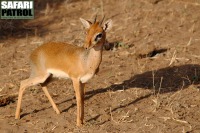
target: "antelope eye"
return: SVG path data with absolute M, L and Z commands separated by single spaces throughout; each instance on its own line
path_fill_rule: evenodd
M 103 35 L 104 34 L 100 33 L 96 35 L 95 41 L 97 41 L 101 39 Z

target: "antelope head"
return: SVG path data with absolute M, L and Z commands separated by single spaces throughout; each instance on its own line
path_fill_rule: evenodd
M 104 17 L 100 22 L 96 21 L 96 16 L 93 23 L 87 20 L 80 18 L 80 20 L 85 28 L 86 28 L 86 36 L 84 45 L 83 45 L 85 49 L 90 49 L 96 46 L 103 46 L 106 40 L 106 32 L 110 30 L 112 27 L 112 20 L 110 19 L 108 20 L 104 23 L 103 24 Z

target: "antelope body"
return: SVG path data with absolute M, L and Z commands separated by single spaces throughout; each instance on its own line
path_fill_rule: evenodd
M 102 54 L 103 46 L 106 40 L 106 33 L 112 26 L 112 20 L 106 21 L 102 27 L 102 22 L 96 22 L 96 17 L 94 23 L 91 23 L 90 21 L 80 18 L 83 25 L 86 29 L 86 33 L 87 33 L 83 47 L 79 47 L 74 45 L 58 42 L 57 43 L 53 42 L 44 44 L 39 47 L 33 51 L 30 57 L 31 70 L 31 74 L 29 78 L 25 80 L 21 81 L 18 98 L 17 108 L 16 111 L 15 118 L 18 119 L 20 118 L 20 112 L 22 97 L 24 91 L 27 87 L 38 84 L 42 84 L 42 89 L 48 98 L 50 102 L 57 114 L 60 114 L 60 112 L 49 93 L 46 86 L 41 83 L 45 83 L 46 79 L 51 75 L 54 77 L 64 78 L 68 78 L 72 79 L 73 85 L 75 91 L 77 103 L 77 126 L 83 125 L 84 111 L 84 86 L 87 81 L 93 77 L 98 70 L 100 64 L 102 59 Z

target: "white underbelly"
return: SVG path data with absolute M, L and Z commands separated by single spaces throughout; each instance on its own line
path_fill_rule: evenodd
M 89 73 L 85 75 L 84 74 L 81 78 L 80 76 L 80 81 L 83 83 L 85 83 L 89 80 L 94 76 L 94 73 Z
M 68 79 L 69 77 L 70 76 L 66 73 L 60 70 L 54 69 L 48 69 L 47 72 L 52 74 L 54 76 L 52 77 L 63 78 Z
M 53 76 L 54 77 L 67 79 L 70 78 L 68 74 L 63 71 L 56 69 L 48 69 L 47 72 L 52 74 Z M 94 76 L 94 73 L 89 73 L 84 75 L 80 77 L 79 77 L 81 82 L 84 83 L 85 83 L 89 80 Z

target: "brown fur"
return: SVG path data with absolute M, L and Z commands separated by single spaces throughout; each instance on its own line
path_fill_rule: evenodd
M 83 125 L 84 111 L 84 84 L 90 79 L 91 79 L 98 70 L 100 64 L 102 59 L 102 49 L 106 39 L 106 29 L 105 29 L 99 25 L 99 22 L 96 22 L 93 24 L 87 20 L 81 19 L 82 23 L 87 29 L 88 27 L 84 47 L 80 47 L 73 45 L 65 43 L 59 42 L 52 42 L 44 44 L 39 47 L 33 51 L 30 57 L 31 67 L 31 74 L 30 78 L 22 81 L 20 87 L 17 106 L 15 117 L 16 119 L 20 119 L 20 110 L 22 98 L 23 93 L 26 88 L 33 85 L 44 83 L 48 77 L 52 74 L 54 76 L 63 78 L 70 78 L 72 79 L 77 101 L 77 126 Z M 46 86 L 41 87 L 48 98 L 53 107 L 57 114 L 61 113 L 60 112 L 50 95 L 48 91 Z M 98 38 L 97 37 L 101 32 L 102 36 Z M 105 25 L 109 23 L 110 21 L 107 23 Z M 103 26 L 106 27 L 108 26 Z

